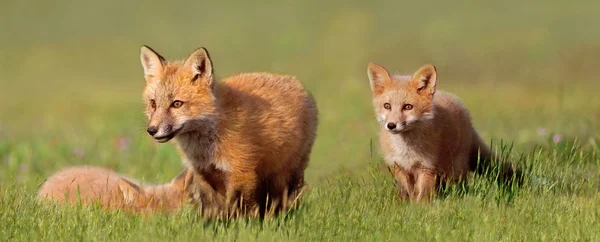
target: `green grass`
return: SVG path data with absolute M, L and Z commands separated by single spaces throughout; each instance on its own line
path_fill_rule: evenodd
M 481 3 L 469 1 L 407 3 L 360 1 L 291 1 L 239 3 L 202 3 L 194 0 L 176 4 L 108 0 L 79 2 L 63 1 L 6 1 L 0 8 L 0 130 L 0 240 L 97 240 L 146 241 L 151 240 L 332 241 L 465 241 L 547 241 L 600 240 L 600 96 L 596 95 L 600 86 L 595 65 L 600 55 L 600 32 L 593 31 L 600 20 L 597 1 L 580 1 L 570 4 L 544 1 Z M 200 45 L 209 48 L 218 76 L 225 77 L 239 72 L 270 71 L 297 75 L 316 98 L 320 113 L 319 133 L 306 174 L 310 186 L 298 211 L 262 222 L 241 220 L 224 223 L 204 221 L 188 208 L 171 215 L 159 214 L 146 217 L 103 211 L 96 207 L 56 206 L 36 202 L 33 197 L 43 180 L 63 166 L 89 164 L 108 167 L 126 175 L 151 182 L 167 182 L 179 172 L 182 163 L 172 144 L 158 144 L 146 134 L 141 98 L 143 82 L 138 49 L 141 44 L 150 45 L 168 58 L 184 57 Z M 435 64 L 440 75 L 438 88 L 458 94 L 471 112 L 476 128 L 486 140 L 494 139 L 497 149 L 527 171 L 527 179 L 522 187 L 503 187 L 484 177 L 472 175 L 465 187 L 451 186 L 429 205 L 398 203 L 390 174 L 383 167 L 377 145 L 377 131 L 365 69 L 371 60 L 400 73 L 411 73 L 425 63 Z M 552 139 L 556 133 L 562 138 L 557 144 Z

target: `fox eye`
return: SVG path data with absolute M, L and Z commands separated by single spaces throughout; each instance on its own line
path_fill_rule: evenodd
M 151 99 L 150 102 L 152 108 L 156 108 L 156 104 L 154 99 Z
M 178 100 L 175 100 L 172 104 L 171 106 L 174 108 L 180 108 L 183 104 L 183 102 Z
M 413 105 L 409 104 L 405 104 L 403 108 L 405 109 L 403 110 L 412 110 L 413 109 Z
M 390 110 L 391 109 L 391 105 L 389 103 L 385 103 L 384 106 L 385 109 Z

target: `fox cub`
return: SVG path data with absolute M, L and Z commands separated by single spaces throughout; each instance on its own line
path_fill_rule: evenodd
M 141 46 L 141 63 L 143 67 L 146 83 L 144 94 L 146 106 L 146 114 L 149 120 L 147 131 L 153 138 L 162 143 L 174 139 L 187 167 L 196 172 L 201 179 L 211 185 L 210 191 L 223 200 L 223 209 L 235 205 L 245 213 L 252 212 L 262 216 L 268 211 L 285 209 L 290 196 L 296 196 L 304 184 L 304 173 L 316 135 L 317 123 L 317 109 L 314 99 L 294 76 L 266 73 L 246 73 L 219 80 L 213 74 L 213 63 L 206 49 L 202 48 L 196 50 L 184 61 L 168 61 L 149 47 Z
M 491 153 L 489 148 L 482 140 L 474 129 L 468 111 L 460 100 L 452 94 L 440 91 L 436 92 L 437 76 L 436 68 L 432 65 L 426 65 L 422 67 L 412 76 L 391 75 L 385 68 L 372 62 L 368 66 L 368 75 L 373 96 L 373 102 L 380 126 L 379 139 L 385 161 L 394 175 L 397 185 L 398 195 L 401 200 L 428 201 L 433 194 L 440 182 L 465 180 L 468 171 L 476 171 L 481 172 L 490 167 Z M 502 178 L 507 179 L 511 178 L 515 172 L 508 164 L 502 164 Z
M 186 189 L 192 181 L 193 174 L 184 170 L 175 178 L 169 183 L 161 185 L 140 187 L 128 179 L 123 177 L 115 172 L 104 168 L 91 166 L 76 166 L 63 169 L 52 176 L 42 185 L 38 194 L 38 198 L 42 200 L 54 200 L 60 203 L 76 203 L 79 201 L 85 205 L 93 203 L 97 203 L 102 207 L 106 208 L 130 210 L 135 211 L 170 211 L 178 208 L 188 201 L 188 194 L 192 194 Z

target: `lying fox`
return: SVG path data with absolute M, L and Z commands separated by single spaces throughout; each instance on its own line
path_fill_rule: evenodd
M 94 203 L 98 203 L 101 207 L 109 209 L 119 209 L 135 211 L 171 211 L 181 207 L 188 199 L 190 192 L 187 188 L 193 181 L 193 174 L 185 170 L 183 171 L 169 183 L 161 185 L 140 187 L 128 179 L 115 172 L 105 168 L 90 166 L 76 166 L 63 169 L 52 176 L 42 185 L 37 196 L 41 200 L 52 200 L 62 203 L 67 203 L 74 204 L 80 202 L 84 205 L 88 205 Z
M 373 96 L 373 102 L 380 127 L 379 138 L 385 161 L 392 171 L 396 180 L 399 198 L 403 200 L 410 199 L 417 202 L 428 201 L 440 182 L 465 180 L 468 171 L 476 171 L 481 172 L 490 167 L 491 155 L 490 149 L 482 140 L 474 129 L 468 111 L 460 100 L 452 94 L 440 91 L 436 92 L 437 74 L 436 68 L 432 65 L 426 65 L 422 67 L 412 76 L 403 76 L 391 75 L 384 67 L 370 62 L 368 66 L 368 75 Z M 507 164 L 502 164 L 502 179 L 511 179 L 514 175 L 521 177 L 520 170 L 515 171 Z
M 164 143 L 174 138 L 186 166 L 195 172 L 212 187 L 212 192 L 224 201 L 223 210 L 237 205 L 240 210 L 252 213 L 257 212 L 262 216 L 268 211 L 287 209 L 290 196 L 296 196 L 304 185 L 304 171 L 307 167 L 311 150 L 316 136 L 317 122 L 317 108 L 314 100 L 295 77 L 269 73 L 252 73 L 240 74 L 218 81 L 213 74 L 213 63 L 206 49 L 202 48 L 196 50 L 184 61 L 168 61 L 149 47 L 141 46 L 141 57 L 146 83 L 144 98 L 146 105 L 146 114 L 149 120 L 147 132 L 159 142 Z

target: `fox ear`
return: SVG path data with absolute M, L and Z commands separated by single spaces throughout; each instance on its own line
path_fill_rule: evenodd
M 126 203 L 131 204 L 135 202 L 140 196 L 143 196 L 143 190 L 137 185 L 124 178 L 119 178 L 118 185 L 120 192 L 121 192 Z
M 144 74 L 147 81 L 151 79 L 160 75 L 163 70 L 163 66 L 166 61 L 165 58 L 160 55 L 150 47 L 143 45 L 140 49 L 140 59 L 144 70 Z
M 391 78 L 388 71 L 383 67 L 377 64 L 371 62 L 371 63 L 368 64 L 368 68 L 367 73 L 369 78 L 370 84 L 371 89 L 374 95 L 378 95 L 382 93 L 385 89 L 385 87 L 390 81 L 391 83 Z
M 432 98 L 436 90 L 437 76 L 437 72 L 435 66 L 429 64 L 421 67 L 414 75 L 411 81 L 411 85 L 416 91 L 418 93 L 423 96 L 427 97 Z
M 190 71 L 194 75 L 193 82 L 203 79 L 207 82 L 207 84 L 211 85 L 213 81 L 213 68 L 209 53 L 206 49 L 202 47 L 194 51 L 187 59 L 184 64 L 183 68 Z

